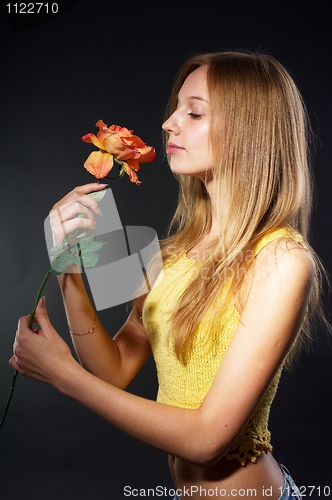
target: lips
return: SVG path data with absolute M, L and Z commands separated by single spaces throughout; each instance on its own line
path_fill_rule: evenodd
M 184 151 L 184 148 L 174 143 L 170 142 L 169 142 L 166 149 L 166 153 L 171 155 L 172 154 L 182 151 Z

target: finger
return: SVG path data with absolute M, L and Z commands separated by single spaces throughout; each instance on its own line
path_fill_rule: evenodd
M 15 341 L 18 341 L 18 339 L 22 334 L 23 332 L 28 331 L 30 332 L 31 330 L 29 326 L 30 320 L 30 315 L 25 315 L 27 316 L 22 316 L 18 321 L 18 325 L 15 337 Z
M 96 201 L 96 200 L 91 199 L 92 203 L 88 206 L 82 203 L 82 197 L 77 200 L 59 207 L 54 211 L 50 217 L 52 219 L 52 223 L 55 222 L 55 223 L 63 221 L 64 222 L 70 219 L 72 219 L 83 213 L 89 218 L 94 220 L 93 212 L 101 216 L 101 212 Z
M 88 213 L 87 210 L 88 209 L 96 214 L 101 215 L 101 212 L 98 205 L 97 201 L 93 198 L 89 196 L 77 196 L 76 197 L 74 193 L 69 200 L 68 198 L 65 203 L 63 200 L 55 205 L 50 212 L 50 220 L 59 218 L 59 211 L 61 211 L 61 216 L 64 218 L 71 216 L 73 217 L 78 214 L 84 212 Z
M 96 226 L 96 222 L 94 217 L 92 213 L 89 209 L 82 205 L 78 203 L 73 203 L 65 209 L 57 209 L 56 214 L 50 221 L 53 235 L 57 240 L 62 237 L 63 239 L 71 232 L 79 228 L 86 228 L 94 230 Z M 85 214 L 87 217 L 77 217 L 81 214 Z
M 19 368 L 17 364 L 16 357 L 13 355 L 8 362 L 9 364 L 14 370 L 19 371 Z
M 96 191 L 102 190 L 106 188 L 109 185 L 107 184 L 106 184 L 94 182 L 95 183 L 90 183 L 78 186 L 73 189 L 73 191 L 76 191 L 81 193 L 86 194 Z
M 57 214 L 50 219 L 51 228 L 55 231 L 61 227 L 64 233 L 64 224 L 68 231 L 68 221 L 74 221 L 78 224 L 80 223 L 79 219 L 91 220 L 92 227 L 96 226 L 95 218 L 91 210 L 85 206 L 77 202 L 74 203 L 65 207 L 65 209 L 61 208 L 57 208 Z M 69 229 L 72 230 L 72 228 Z
M 53 327 L 49 318 L 47 308 L 46 302 L 46 298 L 44 295 L 39 301 L 36 309 L 35 318 L 41 328 L 38 330 L 38 334 L 46 335 L 51 333 L 55 331 Z
M 100 191 L 104 189 L 108 186 L 108 184 L 94 183 L 88 183 L 90 184 L 86 184 L 78 186 L 77 186 L 66 195 L 62 200 L 64 200 L 68 197 L 72 197 L 73 193 L 76 196 L 83 196 L 95 191 Z
M 54 206 L 51 212 L 58 207 L 79 199 L 82 198 L 81 203 L 89 207 L 93 210 L 95 208 L 96 210 L 98 206 L 96 201 L 94 199 L 87 195 L 92 192 L 104 190 L 107 186 L 107 184 L 92 183 L 85 185 L 76 187 L 57 203 Z
M 50 221 L 54 246 L 59 246 L 68 235 L 79 229 L 87 229 L 90 231 L 95 231 L 96 223 L 93 213 L 90 209 L 80 203 L 81 198 L 77 201 L 72 203 L 68 203 L 65 205 L 57 208 L 50 217 Z M 96 201 L 92 200 L 94 206 L 90 207 L 101 216 L 101 212 Z M 73 240 L 70 244 L 74 244 L 78 241 Z M 86 217 L 81 217 L 83 213 Z
M 16 356 L 12 356 L 12 358 L 10 358 L 9 362 L 8 362 L 11 367 L 16 371 L 25 376 L 32 376 L 32 374 L 27 372 L 26 368 L 20 365 L 20 361 Z
M 15 354 L 9 359 L 8 363 L 13 369 L 21 373 L 22 373 L 22 367 L 19 366 L 19 359 Z
M 37 334 L 41 331 L 37 328 L 32 328 L 28 325 L 30 325 L 30 315 L 28 315 L 20 318 L 19 317 L 18 323 L 18 327 L 16 332 L 14 341 L 13 346 L 17 346 L 20 342 L 22 343 L 26 337 L 26 336 L 30 336 L 32 332 Z M 33 319 L 32 324 L 37 322 L 38 321 L 36 315 L 35 315 Z
M 94 223 L 88 219 L 83 218 L 79 218 L 68 221 L 60 227 L 62 228 L 55 229 L 53 234 L 54 242 L 54 246 L 59 247 L 63 241 L 68 235 L 68 241 L 70 246 L 71 246 L 82 241 L 82 239 L 90 237 L 95 235 L 95 231 L 96 227 Z M 76 235 L 75 231 L 79 231 Z

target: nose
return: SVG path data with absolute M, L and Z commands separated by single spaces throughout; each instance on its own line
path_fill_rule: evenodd
M 179 133 L 179 127 L 177 119 L 176 121 L 175 111 L 163 124 L 162 126 L 163 130 L 167 132 L 168 133 L 172 133 L 176 135 Z

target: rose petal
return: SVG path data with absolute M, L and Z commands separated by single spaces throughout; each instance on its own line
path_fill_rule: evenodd
M 109 136 L 110 134 L 110 132 L 107 126 L 102 120 L 98 120 L 96 124 L 95 125 L 99 128 L 99 132 L 97 134 L 98 139 L 102 142 L 106 139 L 105 138 Z M 105 149 L 104 147 L 103 149 Z
M 93 175 L 98 179 L 105 177 L 113 167 L 113 156 L 108 153 L 100 151 L 96 151 L 91 153 L 85 162 L 84 167 Z
M 102 121 L 101 119 L 97 121 L 95 125 L 97 127 L 101 130 L 107 129 L 107 127 L 108 129 L 107 124 L 104 123 L 103 120 Z
M 104 149 L 104 148 L 103 144 L 95 134 L 89 133 L 82 137 L 82 141 L 93 144 L 100 149 Z
M 124 137 L 122 138 L 125 143 L 131 146 L 138 148 L 143 148 L 147 146 L 138 136 L 133 135 L 129 137 Z
M 109 132 L 114 133 L 115 133 L 121 137 L 131 137 L 133 134 L 133 130 L 129 130 L 125 127 L 122 127 L 117 125 L 113 125 L 108 128 Z
M 130 181 L 139 185 L 141 184 L 141 181 L 138 180 L 138 177 L 135 171 L 139 169 L 139 166 L 137 162 L 132 162 L 134 161 L 130 160 L 127 162 L 122 162 L 123 164 L 124 171 L 128 174 Z M 133 163 L 137 165 L 135 166 L 138 166 L 138 168 L 133 168 L 132 165 Z
M 120 137 L 116 134 L 109 135 L 103 142 L 104 149 L 111 154 L 112 154 L 121 160 L 133 159 L 137 159 L 140 157 L 140 153 L 134 148 L 124 143 Z
M 138 150 L 141 154 L 140 158 L 137 161 L 141 162 L 139 163 L 149 162 L 153 162 L 156 157 L 155 149 L 152 147 L 147 146 L 144 148 L 138 148 Z
M 111 125 L 108 129 L 110 133 L 114 133 L 118 134 L 121 129 L 121 127 L 117 125 L 113 125 L 115 124 Z
M 130 159 L 125 163 L 127 163 L 129 167 L 135 171 L 139 171 L 140 170 L 140 166 L 138 162 L 140 160 L 135 161 L 135 160 Z

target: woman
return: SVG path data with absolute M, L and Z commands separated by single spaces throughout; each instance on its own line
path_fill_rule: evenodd
M 308 318 L 318 302 L 318 269 L 315 255 L 306 241 L 311 201 L 310 178 L 307 159 L 306 116 L 298 90 L 285 69 L 270 56 L 228 52 L 196 56 L 187 62 L 178 75 L 170 100 L 168 117 L 164 124 L 170 168 L 180 182 L 179 203 L 171 227 L 171 235 L 162 244 L 164 268 L 150 293 L 137 301 L 125 324 L 112 340 L 99 322 L 83 286 L 80 274 L 67 272 L 59 277 L 70 329 L 81 365 L 74 360 L 67 345 L 53 328 L 48 318 L 44 298 L 39 305 L 35 316 L 41 328 L 32 333 L 27 326 L 29 317 L 21 317 L 10 365 L 21 373 L 47 383 L 79 401 L 131 435 L 168 453 L 170 466 L 179 497 L 229 496 L 242 499 L 245 492 L 254 497 L 278 499 L 300 498 L 289 474 L 274 461 L 267 424 L 269 411 L 283 366 L 289 363 L 308 333 Z M 75 189 L 58 202 L 51 213 L 54 236 L 59 241 L 78 226 L 93 227 L 98 205 L 86 194 L 106 187 L 99 184 L 90 184 Z M 152 349 L 157 364 L 159 387 L 157 402 L 149 401 L 123 391 L 150 355 Z M 84 210 L 89 218 L 74 218 Z

